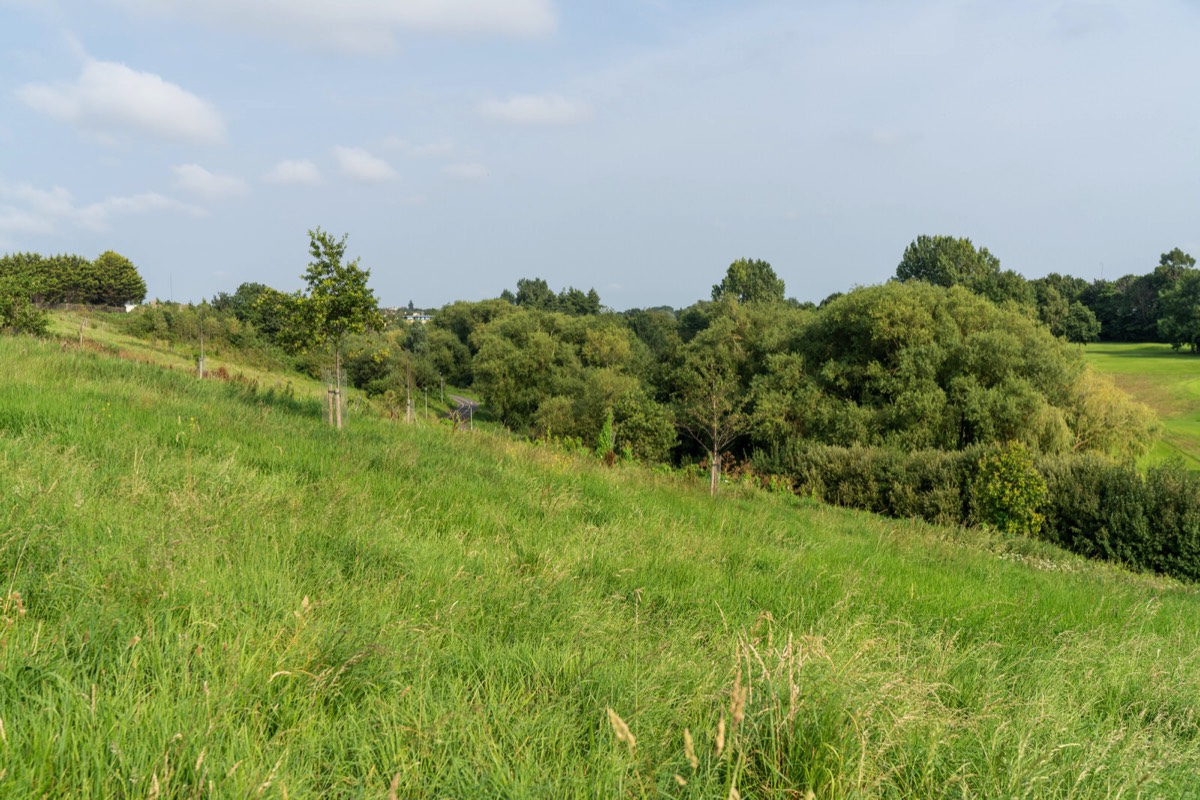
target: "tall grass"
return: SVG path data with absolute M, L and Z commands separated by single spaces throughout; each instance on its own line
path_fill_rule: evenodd
M 496 436 L 356 417 L 340 436 L 324 425 L 319 404 L 29 340 L 0 338 L 0 343 L 0 710 L 0 796 L 162 797 L 805 797 L 1179 797 L 1200 792 L 1198 597 L 1192 588 L 1095 565 L 1040 544 L 889 520 L 749 491 L 709 500 L 702 485 L 629 467 L 616 468 Z

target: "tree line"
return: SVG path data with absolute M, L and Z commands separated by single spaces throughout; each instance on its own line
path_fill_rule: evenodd
M 43 307 L 65 303 L 107 307 L 115 307 L 143 301 L 148 287 L 131 261 L 116 252 L 107 251 L 93 260 L 77 255 L 42 256 L 36 253 L 13 253 L 0 257 L 0 330 L 35 333 L 44 333 L 47 322 Z
M 1135 336 L 1196 350 L 1195 311 L 1200 305 L 1200 272 L 1189 255 L 1173 249 L 1148 276 L 1089 282 L 1061 274 L 1028 281 L 964 238 L 921 236 L 904 249 L 893 280 L 832 295 L 819 304 L 796 302 L 768 261 L 734 260 L 708 297 L 685 308 L 607 309 L 594 289 L 553 291 L 544 279 L 523 279 L 494 299 L 452 302 L 437 311 L 429 324 L 385 323 L 364 268 L 346 257 L 346 236 L 336 239 L 318 228 L 311 232 L 305 290 L 288 294 L 259 283 L 247 283 L 197 306 L 151 306 L 121 318 L 130 333 L 178 342 L 208 341 L 276 358 L 315 376 L 330 375 L 330 423 L 339 424 L 342 380 L 389 404 L 441 383 L 475 390 L 492 418 L 517 433 L 596 452 L 610 463 L 621 457 L 705 469 L 714 494 L 728 466 L 743 474 L 767 474 L 800 491 L 884 513 L 1039 533 L 1079 550 L 1191 577 L 1200 575 L 1200 559 L 1185 555 L 1200 539 L 1187 510 L 1197 481 L 1167 470 L 1140 479 L 1130 465 L 1152 445 L 1159 426 L 1152 412 L 1085 364 L 1079 342 Z M 1092 531 L 1088 509 L 1106 506 L 1117 487 L 1138 515 L 1107 515 L 1102 530 Z M 1172 544 L 1159 542 L 1168 527 Z

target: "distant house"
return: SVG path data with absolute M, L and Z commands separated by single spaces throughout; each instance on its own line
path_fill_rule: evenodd
M 432 319 L 431 315 L 423 313 L 406 313 L 403 318 L 406 324 L 410 324 L 417 323 L 426 324 Z

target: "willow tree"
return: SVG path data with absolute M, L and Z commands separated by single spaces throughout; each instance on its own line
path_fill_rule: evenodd
M 309 253 L 312 258 L 304 275 L 308 287 L 301 304 L 306 330 L 313 344 L 331 348 L 334 365 L 334 385 L 330 390 L 334 408 L 334 419 L 337 429 L 343 426 L 341 395 L 343 346 L 347 336 L 383 328 L 383 321 L 374 292 L 366 285 L 371 271 L 360 267 L 358 258 L 344 263 L 347 234 L 338 239 L 319 228 L 308 231 L 310 239 Z

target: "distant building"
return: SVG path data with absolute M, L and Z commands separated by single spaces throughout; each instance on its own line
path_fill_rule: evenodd
M 406 324 L 410 324 L 417 323 L 426 324 L 432 319 L 431 315 L 423 313 L 406 313 L 403 318 Z

